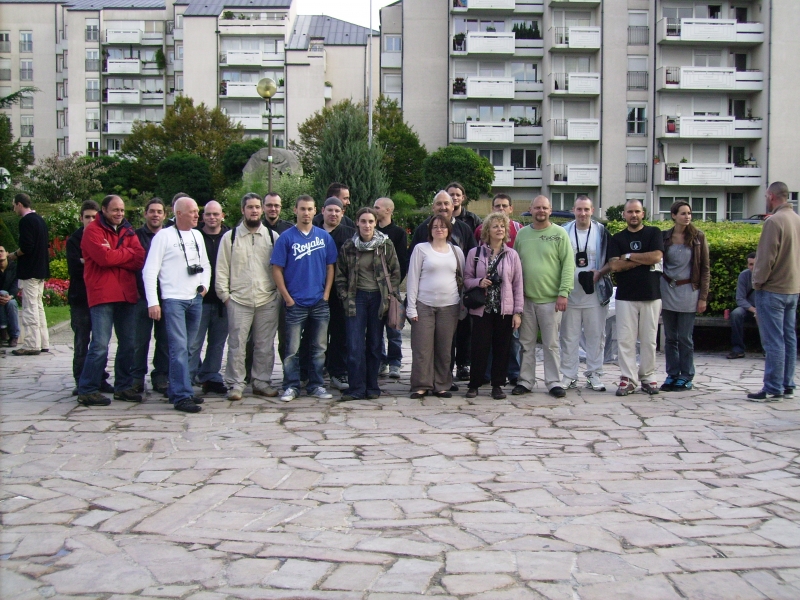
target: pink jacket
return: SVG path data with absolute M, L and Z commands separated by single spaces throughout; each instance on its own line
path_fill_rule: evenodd
M 506 247 L 502 258 L 499 264 L 498 272 L 502 280 L 500 286 L 500 293 L 501 315 L 523 314 L 523 283 L 521 263 L 519 256 L 515 250 Z M 469 251 L 465 264 L 465 274 L 464 289 L 468 290 L 479 285 L 480 280 L 484 278 L 487 271 L 489 250 L 486 246 L 479 246 Z M 470 309 L 469 313 L 476 316 L 484 316 L 484 306 L 477 309 Z M 478 260 L 474 260 L 477 254 Z

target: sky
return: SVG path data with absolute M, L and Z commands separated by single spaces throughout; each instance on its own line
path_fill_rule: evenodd
M 340 19 L 369 28 L 369 10 L 370 0 L 295 0 L 298 15 L 322 14 Z M 378 30 L 380 25 L 379 9 L 393 2 L 395 0 L 372 0 L 373 12 L 373 29 Z

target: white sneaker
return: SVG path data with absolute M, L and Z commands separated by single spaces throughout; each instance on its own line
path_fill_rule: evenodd
M 398 366 L 390 366 L 389 369 L 389 377 L 393 379 L 399 379 L 400 377 L 400 367 Z
M 314 390 L 309 392 L 308 395 L 320 399 L 331 399 L 334 397 L 323 387 L 319 387 Z
M 587 376 L 587 380 L 586 387 L 591 389 L 595 391 L 606 391 L 606 387 L 598 375 L 593 373 Z
M 227 399 L 233 401 L 237 401 L 242 400 L 242 390 L 235 388 L 231 388 L 227 394 Z
M 349 389 L 348 377 L 346 374 L 338 377 L 332 376 L 330 378 L 330 384 L 332 388 L 336 389 L 341 391 Z
M 567 378 L 569 377 L 564 377 L 562 381 L 562 387 L 565 389 L 576 389 L 577 387 L 577 379 Z
M 284 402 L 289 402 L 294 399 L 299 395 L 295 389 L 290 387 L 285 390 L 280 397 L 280 400 Z
M 381 364 L 378 375 L 381 376 L 387 376 L 390 372 L 390 368 L 388 364 L 386 363 L 381 363 Z

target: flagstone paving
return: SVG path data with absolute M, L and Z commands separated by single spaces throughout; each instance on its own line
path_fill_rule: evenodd
M 728 362 L 720 355 L 698 355 L 695 391 L 649 397 L 638 393 L 627 398 L 580 389 L 557 401 L 539 387 L 533 394 L 494 402 L 486 394 L 469 401 L 460 393 L 449 399 L 407 397 L 409 362 L 399 383 L 384 380 L 386 394 L 378 400 L 341 403 L 300 398 L 288 404 L 247 395 L 240 403 L 209 396 L 200 415 L 179 414 L 153 394 L 141 405 L 113 401 L 110 407 L 83 409 L 71 395 L 71 349 L 55 343 L 49 355 L 21 358 L 0 354 L 0 511 L 0 597 L 18 600 L 50 598 L 240 600 L 403 600 L 426 596 L 448 599 L 529 600 L 800 599 L 800 407 L 796 398 L 773 404 L 749 404 L 744 393 L 761 388 L 763 357 Z M 615 365 L 607 365 L 607 385 L 619 374 Z

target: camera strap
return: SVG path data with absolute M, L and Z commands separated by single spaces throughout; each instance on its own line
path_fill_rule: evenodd
M 187 254 L 183 238 L 180 231 L 176 225 L 175 229 L 177 234 L 179 238 L 179 242 L 184 255 L 187 267 L 191 266 L 189 263 Z M 194 242 L 196 250 L 198 254 L 199 263 L 195 266 L 200 266 L 200 256 L 199 247 L 196 239 L 193 234 L 192 230 L 189 230 L 191 236 Z
M 588 253 L 587 253 L 591 232 L 591 221 L 587 232 L 586 243 L 582 252 L 580 249 L 578 234 L 577 222 L 574 229 L 574 231 L 577 251 L 575 257 L 576 267 L 580 268 L 584 268 L 588 266 Z

